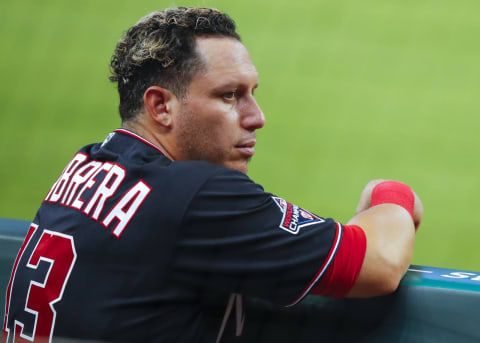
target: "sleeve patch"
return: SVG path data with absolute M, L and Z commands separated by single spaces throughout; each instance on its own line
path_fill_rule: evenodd
M 279 228 L 284 230 L 290 233 L 295 235 L 299 233 L 300 229 L 309 226 L 319 223 L 325 222 L 324 218 L 319 217 L 314 214 L 291 203 L 279 197 L 272 196 L 272 198 L 276 204 L 279 208 L 282 214 L 282 218 L 280 223 Z

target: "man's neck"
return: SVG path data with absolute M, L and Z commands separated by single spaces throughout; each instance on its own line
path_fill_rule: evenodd
M 158 147 L 158 149 L 162 151 L 169 159 L 174 160 L 173 156 L 170 153 L 164 144 L 162 144 L 162 133 L 156 132 L 153 126 L 146 125 L 140 120 L 135 120 L 122 123 L 122 128 L 131 131 L 140 136 L 154 145 Z

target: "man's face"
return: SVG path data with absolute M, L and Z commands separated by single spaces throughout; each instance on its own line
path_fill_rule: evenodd
M 197 48 L 206 65 L 205 69 L 196 75 L 189 86 L 186 98 L 179 103 L 175 121 L 176 142 L 178 150 L 176 160 L 204 160 L 238 170 L 246 173 L 248 160 L 253 156 L 256 142 L 256 130 L 262 128 L 265 123 L 265 118 L 253 95 L 258 83 L 258 74 L 245 47 L 237 40 L 229 38 L 197 38 Z

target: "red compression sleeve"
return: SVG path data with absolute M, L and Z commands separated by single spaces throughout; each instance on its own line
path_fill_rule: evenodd
M 400 182 L 394 181 L 385 181 L 375 186 L 372 192 L 371 199 L 371 207 L 381 204 L 386 203 L 390 203 L 399 205 L 406 209 L 410 214 L 413 220 L 414 198 L 414 194 L 409 186 Z
M 342 298 L 347 295 L 356 281 L 364 260 L 367 241 L 363 229 L 358 226 L 351 225 L 349 226 L 343 226 L 343 237 L 334 259 L 322 278 L 310 292 L 312 294 L 337 298 Z

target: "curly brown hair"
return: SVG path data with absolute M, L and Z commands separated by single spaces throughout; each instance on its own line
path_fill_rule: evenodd
M 122 122 L 132 120 L 143 106 L 143 94 L 151 85 L 158 85 L 171 91 L 179 98 L 184 98 L 190 83 L 195 74 L 201 70 L 204 65 L 202 60 L 195 50 L 196 44 L 196 37 L 216 35 L 235 38 L 240 41 L 240 37 L 236 31 L 234 21 L 227 15 L 214 8 L 190 7 L 179 7 L 151 13 L 141 19 L 125 33 L 118 43 L 111 59 L 110 68 L 113 75 L 108 78 L 113 82 L 117 82 L 120 99 L 119 110 Z

